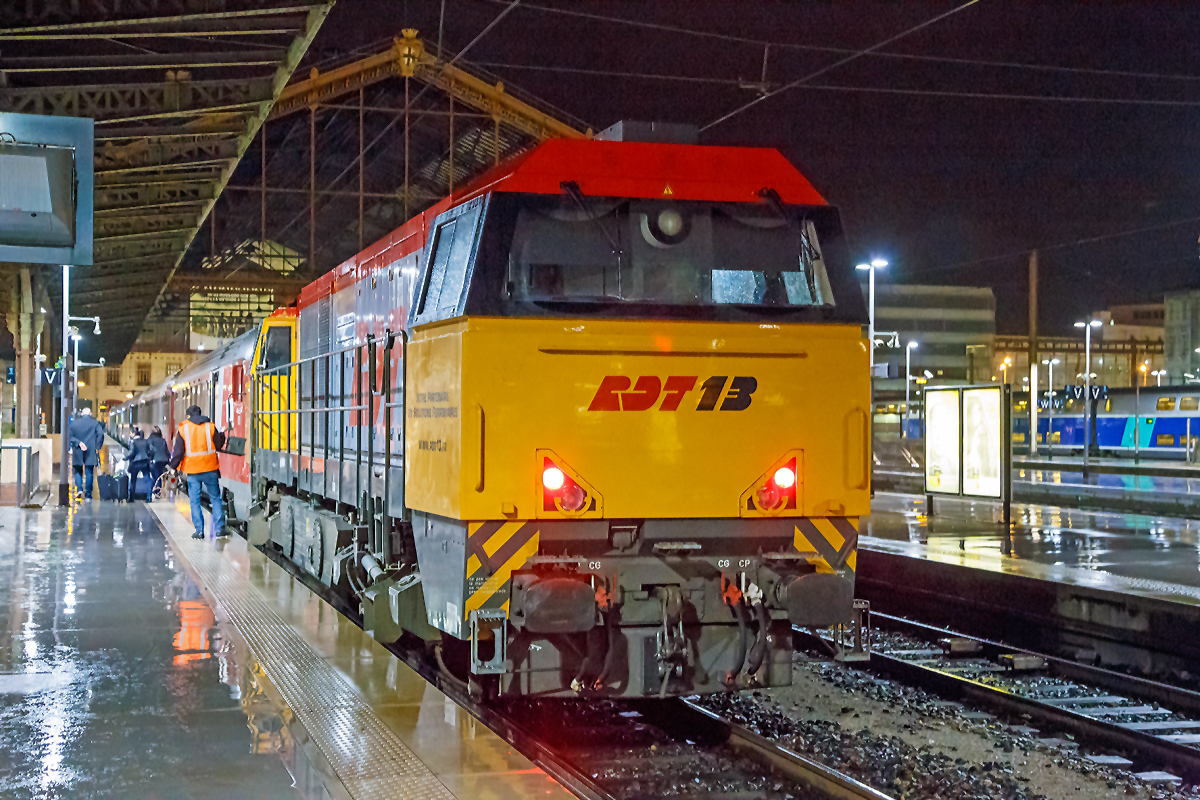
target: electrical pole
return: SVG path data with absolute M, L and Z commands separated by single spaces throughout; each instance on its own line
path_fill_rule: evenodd
M 1029 418 L 1030 422 L 1029 449 L 1030 456 L 1034 456 L 1037 451 L 1038 432 L 1037 415 L 1037 404 L 1039 380 L 1038 375 L 1038 366 L 1039 362 L 1037 337 L 1038 301 L 1037 295 L 1038 283 L 1038 255 L 1036 249 L 1030 253 L 1029 264 L 1029 332 L 1028 355 L 1030 392 L 1029 397 Z
M 69 425 L 73 410 L 73 392 L 75 387 L 69 384 L 68 375 L 70 371 L 69 358 L 70 354 L 69 321 L 69 265 L 63 265 L 63 279 L 62 338 L 62 367 L 59 372 L 60 390 L 60 423 L 59 427 L 60 439 L 60 471 L 59 502 L 60 506 L 68 506 L 70 502 L 70 489 L 72 466 L 71 462 L 72 450 L 70 443 Z

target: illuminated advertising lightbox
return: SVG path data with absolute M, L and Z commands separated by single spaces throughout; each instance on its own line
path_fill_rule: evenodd
M 1002 497 L 1002 439 L 1001 386 L 962 389 L 963 436 L 962 459 L 962 495 L 997 498 Z
M 958 389 L 943 390 L 927 389 L 925 393 L 926 417 L 926 449 L 925 468 L 926 492 L 958 494 L 960 490 L 960 394 Z

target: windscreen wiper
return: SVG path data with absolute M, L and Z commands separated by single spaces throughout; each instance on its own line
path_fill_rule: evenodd
M 623 252 L 619 244 L 618 237 L 614 237 L 607 227 L 598 217 L 594 217 L 585 204 L 585 196 L 576 181 L 570 180 L 560 182 L 560 187 L 575 203 L 584 214 L 588 216 L 591 221 L 597 225 L 608 241 L 617 260 L 617 295 L 621 296 L 621 268 Z
M 758 191 L 759 197 L 763 199 L 776 215 L 798 234 L 802 241 L 806 239 L 805 233 L 787 213 L 779 194 L 774 188 L 764 187 Z M 801 251 L 800 256 L 802 271 L 809 292 L 810 300 L 814 306 L 818 304 L 818 297 L 811 256 L 806 264 L 803 251 L 808 248 L 806 240 L 797 243 Z M 782 282 L 782 275 L 778 277 Z

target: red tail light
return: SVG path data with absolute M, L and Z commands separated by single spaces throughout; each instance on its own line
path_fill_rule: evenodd
M 563 487 L 566 477 L 562 470 L 547 461 L 548 464 L 543 471 L 542 482 L 545 489 L 552 493 L 557 492 Z
M 548 458 L 544 460 L 542 479 L 543 489 L 543 510 L 548 511 L 563 511 L 574 513 L 583 510 L 590 501 L 586 491 Z
M 789 466 L 779 467 L 774 474 L 773 479 L 776 485 L 782 489 L 789 489 L 794 486 L 796 477 L 793 468 Z
M 755 504 L 760 511 L 776 511 L 796 508 L 796 486 L 797 480 L 795 459 L 791 459 L 785 464 L 777 468 L 755 493 Z

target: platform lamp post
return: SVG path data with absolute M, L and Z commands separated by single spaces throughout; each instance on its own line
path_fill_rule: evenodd
M 1048 367 L 1048 397 L 1047 420 L 1047 436 L 1046 438 L 1048 457 L 1052 459 L 1053 409 L 1055 392 L 1053 386 L 1053 375 L 1054 365 L 1060 363 L 1060 359 L 1055 358 L 1051 359 L 1045 359 L 1040 362 Z M 1036 386 L 1034 394 L 1036 396 Z
M 901 438 L 907 438 L 907 428 L 910 422 L 911 414 L 910 389 L 911 377 L 911 354 L 913 350 L 918 347 L 918 342 L 914 340 L 907 343 L 905 350 L 905 413 L 901 433 Z
M 1138 366 L 1141 373 L 1141 383 L 1138 383 L 1135 377 L 1135 415 L 1134 438 L 1134 447 L 1135 451 L 1134 460 L 1135 465 L 1139 462 L 1140 436 L 1140 386 L 1145 383 L 1148 365 L 1148 361 Z
M 1084 417 L 1085 425 L 1083 466 L 1082 470 L 1085 480 L 1089 475 L 1089 457 L 1092 446 L 1091 433 L 1092 422 L 1091 407 L 1091 395 L 1090 386 L 1091 382 L 1090 353 L 1090 332 L 1092 327 L 1099 327 L 1102 323 L 1098 320 L 1091 320 L 1086 322 L 1075 322 L 1074 327 L 1085 329 L 1085 413 Z
M 875 323 L 874 319 L 875 297 L 875 270 L 887 267 L 889 263 L 883 259 L 874 259 L 868 263 L 857 264 L 856 269 L 868 272 L 868 319 L 869 361 L 872 379 L 874 375 Z
M 1164 370 L 1153 370 L 1150 374 L 1156 378 L 1156 386 L 1161 387 L 1161 382 L 1163 377 L 1167 372 Z

